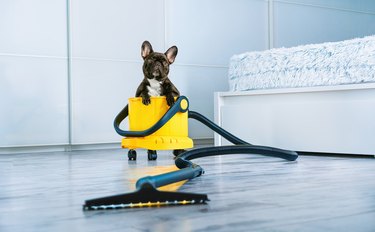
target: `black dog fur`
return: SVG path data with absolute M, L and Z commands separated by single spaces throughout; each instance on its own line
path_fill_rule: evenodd
M 179 97 L 180 93 L 170 80 L 168 77 L 169 71 L 169 67 L 174 61 L 178 51 L 177 47 L 175 46 L 170 47 L 165 53 L 154 52 L 150 42 L 144 41 L 141 48 L 141 55 L 144 60 L 143 68 L 144 78 L 143 80 L 137 89 L 136 93 L 136 97 L 142 97 L 142 102 L 146 105 L 150 104 L 150 96 L 166 96 L 167 103 L 169 106 L 173 105 L 175 101 L 175 97 Z

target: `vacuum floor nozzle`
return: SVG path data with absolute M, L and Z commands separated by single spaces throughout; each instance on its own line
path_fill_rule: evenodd
M 144 184 L 141 188 L 134 192 L 130 193 L 122 194 L 89 200 L 86 200 L 83 206 L 83 210 L 106 210 L 117 209 L 130 208 L 153 207 L 172 206 L 179 205 L 200 204 L 204 204 L 209 200 L 206 194 L 188 193 L 180 192 L 176 192 L 160 191 L 148 184 Z

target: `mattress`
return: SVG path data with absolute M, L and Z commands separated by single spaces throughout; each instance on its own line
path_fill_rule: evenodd
M 229 81 L 230 91 L 244 91 L 258 89 L 322 86 L 375 82 L 375 35 L 362 38 L 358 38 L 344 41 L 305 45 L 288 48 L 279 48 L 256 52 L 249 52 L 232 56 L 230 60 L 229 71 L 228 75 Z

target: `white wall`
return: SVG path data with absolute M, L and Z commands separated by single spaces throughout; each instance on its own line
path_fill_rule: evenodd
M 375 1 L 371 0 L 363 0 L 359 1 L 351 0 L 274 0 L 274 12 L 273 16 L 274 28 L 274 47 L 289 47 L 303 44 L 339 41 L 367 35 L 375 34 Z
M 0 148 L 4 149 L 9 147 L 70 144 L 119 143 L 120 137 L 113 131 L 112 122 L 114 117 L 134 94 L 136 88 L 142 79 L 140 49 L 143 40 L 149 40 L 156 51 L 164 51 L 172 45 L 178 45 L 179 53 L 171 69 L 170 77 L 183 94 L 189 97 L 191 108 L 213 118 L 213 92 L 228 90 L 227 77 L 228 62 L 231 55 L 254 50 L 264 50 L 268 48 L 347 39 L 375 33 L 375 2 L 368 0 L 359 1 L 341 0 L 269 0 L 136 0 L 1 0 L 0 8 Z M 213 138 L 213 133 L 197 123 L 191 123 L 190 134 L 192 138 Z
M 66 4 L 65 0 L 1 0 L 0 5 L 0 147 L 17 146 L 68 144 L 68 90 L 67 73 Z

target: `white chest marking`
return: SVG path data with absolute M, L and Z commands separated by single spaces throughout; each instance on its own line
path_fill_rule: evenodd
M 160 96 L 161 94 L 161 82 L 158 81 L 154 79 L 147 79 L 150 85 L 151 86 L 147 86 L 148 92 L 150 96 Z

